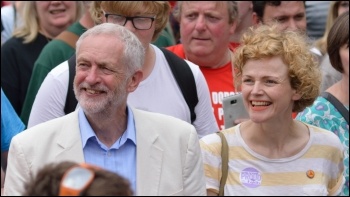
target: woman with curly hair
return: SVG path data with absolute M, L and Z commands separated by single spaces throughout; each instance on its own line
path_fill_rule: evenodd
M 288 31 L 279 31 L 276 25 L 270 26 L 263 25 L 255 29 L 251 29 L 244 34 L 241 45 L 235 52 L 235 84 L 241 87 L 244 104 L 249 114 L 250 119 L 228 129 L 220 131 L 227 140 L 228 148 L 228 175 L 224 191 L 224 195 L 335 195 L 339 194 L 344 183 L 343 170 L 343 149 L 338 137 L 334 134 L 325 130 L 293 119 L 292 113 L 301 111 L 313 103 L 319 94 L 320 74 L 317 64 L 304 37 L 296 32 Z M 207 183 L 206 185 L 208 195 L 218 195 L 221 175 L 222 158 L 220 157 L 222 145 L 219 135 L 214 134 L 203 137 L 200 141 Z

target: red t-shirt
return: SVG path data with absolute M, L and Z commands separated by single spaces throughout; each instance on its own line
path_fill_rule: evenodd
M 207 82 L 209 88 L 213 110 L 214 114 L 220 130 L 224 128 L 224 123 L 222 103 L 222 98 L 234 94 L 235 90 L 232 70 L 232 66 L 231 61 L 226 63 L 227 64 L 217 69 L 213 69 L 199 66 Z M 167 49 L 175 53 L 180 57 L 184 59 L 185 57 L 184 49 L 182 44 L 178 44 L 178 45 L 167 47 Z M 231 44 L 230 48 L 232 51 L 232 46 Z

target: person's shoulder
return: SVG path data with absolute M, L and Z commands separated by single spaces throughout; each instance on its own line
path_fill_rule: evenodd
M 195 132 L 197 132 L 196 131 L 193 125 L 185 121 L 175 117 L 168 115 L 155 112 L 152 112 L 134 108 L 132 108 L 133 113 L 134 117 L 135 125 L 141 125 L 145 127 L 149 126 L 159 131 L 163 131 L 167 133 L 177 132 L 177 133 L 181 135 L 181 133 L 190 131 Z
M 25 139 L 31 136 L 37 136 L 35 137 L 41 136 L 41 137 L 45 136 L 49 136 L 53 134 L 54 133 L 58 133 L 63 127 L 72 126 L 73 122 L 78 122 L 78 115 L 76 110 L 75 112 L 68 114 L 64 116 L 49 120 L 45 122 L 36 125 L 23 131 L 20 136 Z
M 324 110 L 322 106 L 322 109 L 319 109 L 319 105 L 324 105 L 327 101 L 326 99 L 320 96 L 318 96 L 311 105 L 307 106 L 303 111 L 298 113 L 298 116 L 304 116 L 309 114 L 307 113 L 314 113 L 315 111 L 319 111 L 319 110 L 323 111 Z
M 333 108 L 332 104 L 325 98 L 323 96 L 319 95 L 310 106 L 306 107 L 302 112 L 297 115 L 300 116 L 298 115 L 305 117 L 303 116 L 308 116 L 312 115 L 312 118 L 312 119 L 329 120 L 330 118 L 331 117 L 326 114 L 329 113 L 334 113 L 331 111 L 329 112 L 329 110 Z M 311 118 L 311 117 L 307 117 L 310 118 Z
M 2 51 L 7 49 L 12 48 L 16 49 L 17 47 L 25 45 L 23 44 L 23 40 L 22 38 L 18 38 L 13 36 L 7 40 L 1 47 L 1 49 Z
M 185 121 L 175 117 L 155 112 L 151 112 L 133 108 L 132 111 L 133 111 L 134 119 L 136 130 L 141 129 L 147 130 L 150 132 L 146 135 L 154 135 L 161 137 L 163 142 L 172 143 L 175 141 L 182 142 L 186 142 L 193 137 L 198 139 L 198 135 L 195 127 L 191 124 Z M 142 135 L 145 135 L 141 130 Z
M 80 36 L 85 32 L 87 31 L 87 28 L 83 26 L 82 25 L 79 21 L 78 21 L 74 23 L 65 30 L 68 31 L 75 34 L 75 35 Z
M 7 19 L 11 17 L 12 19 L 14 16 L 14 9 L 12 5 L 13 4 L 8 4 L 10 5 L 6 5 L 2 7 L 1 8 L 1 15 L 2 19 L 4 19 L 9 20 Z M 4 18 L 5 17 L 7 18 Z
M 217 133 L 216 131 L 215 133 L 213 133 L 203 136 L 200 140 L 201 145 L 206 145 L 208 146 L 212 144 L 220 143 L 221 141 L 220 137 Z
M 80 23 L 78 22 L 80 21 L 77 21 L 73 23 L 66 29 L 66 31 L 70 31 L 70 32 L 74 33 L 74 29 L 79 28 L 81 28 L 82 27 Z
M 38 58 L 35 63 L 35 65 L 40 65 L 40 67 L 45 67 L 50 69 L 50 70 L 57 66 L 60 63 L 64 61 L 69 58 L 70 55 L 74 54 L 75 50 L 75 49 L 68 45 L 68 44 L 61 40 L 54 39 L 46 45 L 45 46 L 42 50 Z
M 78 143 L 80 138 L 78 115 L 74 113 L 65 116 L 50 120 L 36 125 L 21 132 L 13 137 L 11 141 L 11 145 L 14 149 L 18 149 L 20 153 L 30 162 L 35 160 L 45 162 L 48 160 L 54 159 L 51 154 L 57 151 L 57 145 L 61 147 L 68 144 L 69 146 Z M 33 167 L 34 168 L 38 167 L 35 164 Z
M 46 83 L 46 85 L 50 84 L 50 86 L 57 86 L 66 85 L 68 88 L 69 78 L 69 67 L 68 62 L 67 60 L 63 62 L 52 68 L 47 74 L 41 84 Z M 31 75 L 36 76 L 42 76 L 39 74 L 34 73 Z
M 189 65 L 191 69 L 193 69 L 198 70 L 196 69 L 200 70 L 198 65 L 188 60 L 184 59 L 185 62 Z
M 56 50 L 60 50 L 65 49 L 63 50 L 72 49 L 74 51 L 76 50 L 74 49 L 68 45 L 68 44 L 61 40 L 57 39 L 54 39 L 49 42 L 49 43 L 45 45 L 41 53 L 41 54 L 46 53 L 54 53 L 58 51 Z
M 308 123 L 303 123 L 305 124 L 309 127 L 310 131 L 311 132 L 318 133 L 322 134 L 327 133 L 327 130 L 323 128 L 313 125 L 312 125 Z
M 229 128 L 218 131 L 217 132 L 206 135 L 199 140 L 203 142 L 201 143 L 210 144 L 221 142 L 221 138 L 218 133 L 219 132 L 223 134 L 225 136 L 226 140 L 231 137 L 232 134 L 233 136 L 236 131 L 235 131 L 237 127 L 237 124 L 236 126 Z
M 183 44 L 178 44 L 171 46 L 165 48 L 168 49 L 170 51 L 174 52 L 176 54 L 180 52 L 183 52 Z
M 36 59 L 36 64 L 43 64 L 41 65 L 49 64 L 52 62 L 56 63 L 56 62 L 61 60 L 67 57 L 66 53 L 67 54 L 73 54 L 75 51 L 76 50 L 63 41 L 58 39 L 54 39 L 44 46 L 37 60 Z
M 337 145 L 335 144 L 341 145 L 341 143 L 339 137 L 334 133 L 333 132 L 320 127 L 306 123 L 303 124 L 305 124 L 309 127 L 310 131 L 311 132 L 312 132 L 315 137 L 315 141 L 320 142 L 324 141 L 330 144 Z
M 191 125 L 191 124 L 178 118 L 176 118 L 172 116 L 160 113 L 147 111 L 139 109 L 133 108 L 132 108 L 134 115 L 134 116 L 136 120 L 142 117 L 143 118 L 145 118 L 141 120 L 145 121 L 147 120 L 151 121 L 164 122 L 170 122 L 183 125 L 183 124 L 187 125 Z
M 203 75 L 202 72 L 200 69 L 200 67 L 196 64 L 188 60 L 184 59 L 184 60 L 187 64 L 191 70 L 193 74 L 195 81 L 198 82 L 198 77 L 199 75 Z M 206 82 L 205 78 L 204 77 L 204 75 L 203 78 L 204 80 L 201 80 L 201 82 Z
M 77 134 L 73 132 L 77 129 L 74 128 L 79 128 L 77 114 L 73 113 L 72 113 L 65 116 L 57 118 L 38 124 L 23 131 L 14 136 L 11 142 L 17 145 L 24 147 L 31 147 L 35 149 L 39 149 L 48 145 L 58 139 L 63 137 L 61 136 L 65 136 L 69 135 L 69 140 L 75 135 Z M 33 144 L 39 141 L 39 144 Z M 77 116 L 74 118 L 74 114 Z M 29 150 L 24 150 L 27 151 Z
M 164 48 L 169 51 L 170 51 L 176 55 L 180 58 L 184 60 L 191 69 L 193 73 L 199 72 L 197 71 L 200 70 L 198 65 L 184 58 L 183 44 L 182 46 L 182 44 L 179 44 L 172 46 Z
M 53 68 L 49 73 L 49 74 L 55 76 L 53 77 L 57 77 L 64 73 L 69 72 L 69 68 L 68 61 L 69 60 L 64 61 Z

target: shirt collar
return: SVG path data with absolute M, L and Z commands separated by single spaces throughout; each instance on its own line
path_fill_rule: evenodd
M 83 145 L 82 143 L 83 148 L 84 148 L 89 138 L 93 137 L 97 139 L 97 137 L 95 133 L 91 127 L 84 113 L 83 108 L 79 107 L 78 115 L 80 131 Z M 134 122 L 134 116 L 131 109 L 127 105 L 127 127 L 125 131 L 121 137 L 121 144 L 124 144 L 129 138 L 136 146 L 136 132 Z

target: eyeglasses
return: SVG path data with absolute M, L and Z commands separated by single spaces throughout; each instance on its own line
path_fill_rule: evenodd
M 151 28 L 152 26 L 153 21 L 155 20 L 155 16 L 151 17 L 142 16 L 128 17 L 120 15 L 115 14 L 111 14 L 105 13 L 104 16 L 106 17 L 106 21 L 109 23 L 112 23 L 124 26 L 128 20 L 132 21 L 132 23 L 135 29 L 142 30 L 147 30 Z
M 82 192 L 83 191 L 90 186 L 95 176 L 95 174 L 92 168 L 99 169 L 98 167 L 92 166 L 84 163 L 79 165 L 74 166 L 67 170 L 63 176 L 62 180 L 61 180 L 59 192 L 59 196 L 81 196 Z

